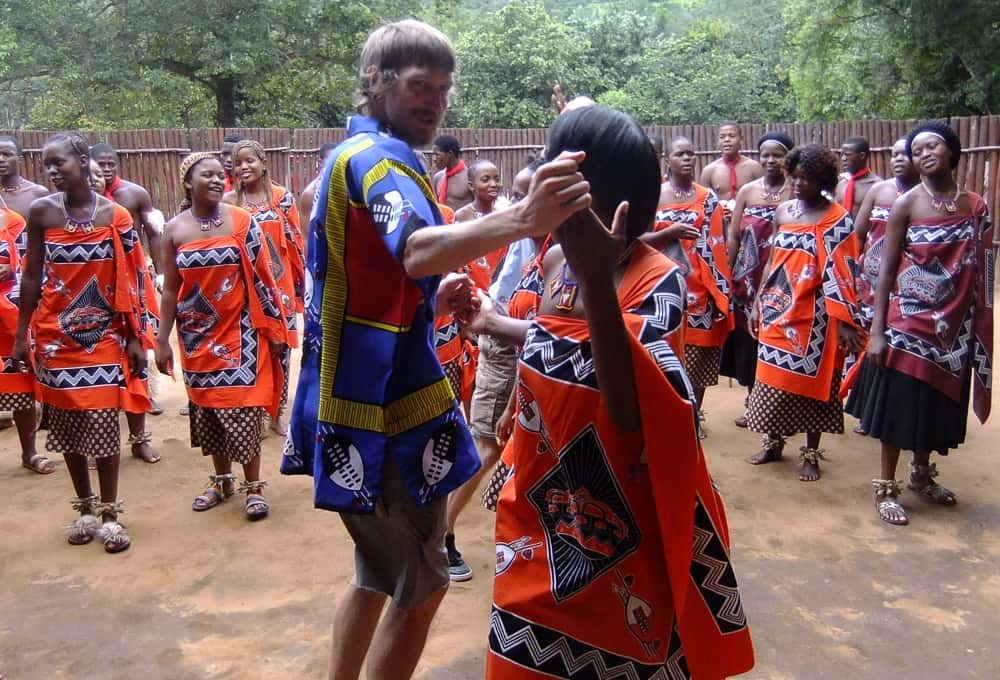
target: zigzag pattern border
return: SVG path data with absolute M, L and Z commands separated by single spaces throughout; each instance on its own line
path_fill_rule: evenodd
M 90 388 L 102 386 L 120 386 L 123 382 L 123 377 L 120 365 L 116 364 L 54 369 L 47 369 L 39 366 L 36 371 L 39 383 L 54 389 L 69 389 Z
M 238 249 L 234 246 L 224 246 L 226 247 L 194 250 L 182 250 L 177 253 L 177 267 L 182 268 L 189 268 L 213 266 L 239 264 L 240 258 Z
M 98 243 L 89 244 L 78 244 L 67 246 L 46 241 L 46 260 L 59 263 L 83 263 L 101 260 L 112 259 L 114 254 L 113 246 L 109 238 Z
M 539 668 L 554 662 L 560 664 L 562 668 L 543 671 L 559 678 L 598 680 L 687 680 L 689 676 L 682 668 L 683 656 L 678 656 L 677 650 L 669 650 L 667 665 L 657 665 L 645 664 L 569 638 L 560 632 L 505 611 L 494 605 L 490 616 L 489 647 L 493 653 L 518 665 L 523 665 L 513 658 L 512 652 L 520 648 L 531 656 L 532 668 Z M 552 642 L 543 646 L 535 632 L 536 628 L 558 637 Z M 520 624 L 520 628 L 514 629 L 503 619 L 508 619 L 510 624 Z M 587 650 L 573 651 L 573 645 Z

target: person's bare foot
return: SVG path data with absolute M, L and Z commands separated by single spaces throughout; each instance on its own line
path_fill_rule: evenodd
M 43 475 L 52 474 L 56 469 L 55 463 L 44 455 L 38 453 L 34 453 L 26 457 L 22 455 L 22 466 L 27 469 L 38 474 Z
M 14 421 L 10 418 L 0 418 L 0 430 L 8 429 L 14 426 Z
M 161 461 L 161 456 L 156 450 L 151 447 L 152 435 L 148 432 L 144 432 L 137 434 L 130 434 L 129 439 L 129 443 L 131 447 L 131 455 L 142 460 L 147 463 L 153 464 Z
M 877 513 L 881 520 L 889 524 L 900 526 L 908 525 L 908 517 L 904 509 L 897 500 L 901 490 L 900 484 L 893 479 L 884 480 L 880 479 L 872 479 L 874 490 L 874 500 Z
M 821 473 L 819 464 L 819 460 L 824 459 L 822 449 L 812 449 L 808 447 L 800 447 L 800 459 L 802 462 L 799 473 L 799 477 L 800 481 L 807 482 L 818 481 L 821 477 Z
M 756 454 L 747 458 L 747 462 L 753 465 L 760 465 L 781 460 L 784 444 L 784 440 L 780 438 L 773 438 L 769 435 L 765 435 L 762 439 L 762 450 Z
M 150 398 L 150 405 L 146 412 L 147 414 L 155 416 L 161 415 L 164 411 L 162 407 L 160 407 L 156 401 Z

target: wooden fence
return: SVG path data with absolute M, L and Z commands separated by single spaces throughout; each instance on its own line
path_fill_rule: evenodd
M 319 148 L 325 142 L 340 142 L 345 136 L 345 129 L 214 128 L 210 129 L 160 129 L 121 131 L 90 131 L 82 133 L 92 142 L 107 141 L 118 149 L 122 176 L 148 188 L 155 204 L 171 217 L 175 212 L 183 193 L 178 172 L 180 159 L 190 151 L 218 149 L 226 133 L 235 132 L 259 141 L 268 151 L 269 168 L 274 180 L 299 193 L 315 175 Z M 890 150 L 894 141 L 908 132 L 916 124 L 916 120 L 865 120 L 848 122 L 753 124 L 743 124 L 745 154 L 755 156 L 754 142 L 767 130 L 784 132 L 799 144 L 814 142 L 838 148 L 844 139 L 858 134 L 868 139 L 872 150 L 871 170 L 884 177 L 891 177 Z M 958 181 L 964 188 L 984 194 L 993 215 L 1000 214 L 997 171 L 1000 160 L 1000 116 L 954 117 L 948 121 L 959 135 L 965 152 L 958 167 Z M 546 129 L 441 129 L 441 134 L 452 134 L 460 140 L 467 158 L 489 158 L 498 165 L 506 188 L 531 153 L 544 148 Z M 696 168 L 698 172 L 717 155 L 716 146 L 717 125 L 650 126 L 648 132 L 668 140 L 678 135 L 688 136 L 696 150 Z M 44 184 L 40 150 L 51 131 L 0 131 L 0 134 L 14 134 L 24 149 L 23 175 Z

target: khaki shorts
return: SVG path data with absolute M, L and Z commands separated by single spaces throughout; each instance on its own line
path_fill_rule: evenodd
M 480 353 L 476 376 L 475 387 L 470 406 L 470 428 L 474 437 L 482 439 L 494 439 L 496 435 L 496 425 L 507 405 L 516 377 L 517 354 L 514 347 L 487 335 L 480 335 L 479 340 Z
M 388 595 L 398 607 L 405 609 L 421 605 L 435 592 L 449 584 L 447 553 L 443 544 L 447 526 L 447 497 L 440 497 L 423 506 L 417 506 L 410 495 L 395 463 L 388 458 L 382 469 L 381 492 L 375 515 L 341 514 L 342 519 L 355 544 L 355 586 Z

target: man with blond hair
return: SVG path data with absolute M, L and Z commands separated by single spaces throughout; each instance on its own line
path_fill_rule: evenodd
M 328 157 L 320 182 L 311 223 L 302 367 L 282 469 L 285 474 L 313 474 L 316 507 L 339 512 L 355 544 L 355 578 L 341 598 L 335 615 L 330 672 L 332 680 L 356 680 L 366 659 L 369 680 L 409 679 L 425 646 L 428 628 L 450 582 L 444 543 L 447 495 L 474 475 L 480 465 L 472 439 L 433 349 L 435 308 L 442 304 L 460 315 L 474 306 L 470 280 L 461 275 L 440 276 L 516 240 L 551 232 L 573 214 L 590 206 L 589 187 L 577 170 L 584 154 L 567 153 L 539 169 L 525 201 L 475 220 L 444 226 L 435 193 L 417 151 L 431 143 L 447 108 L 456 64 L 453 47 L 446 35 L 424 23 L 411 20 L 384 25 L 369 35 L 361 55 L 358 115 L 348 121 L 348 138 Z

